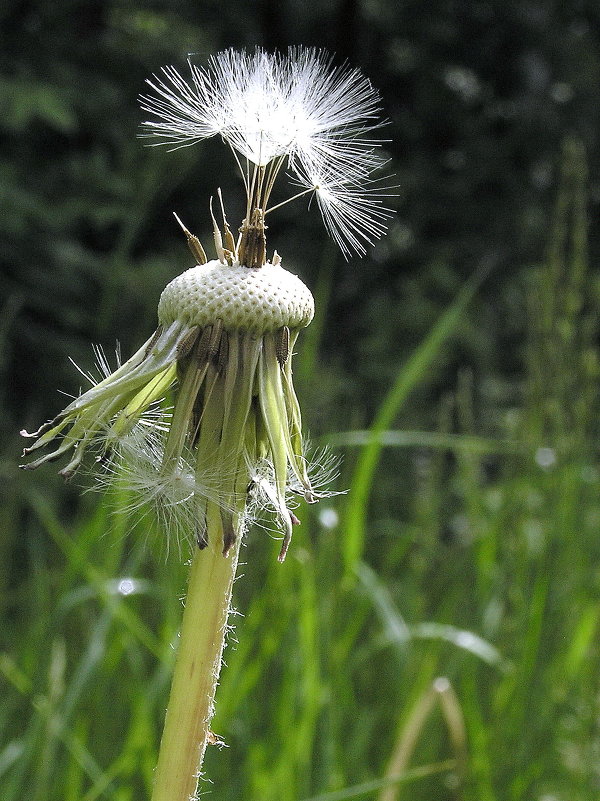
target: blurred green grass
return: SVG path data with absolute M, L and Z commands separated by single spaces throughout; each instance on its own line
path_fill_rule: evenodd
M 414 387 L 427 384 L 432 364 L 443 364 L 467 303 L 476 302 L 479 274 L 469 282 L 412 356 L 397 368 L 395 381 L 367 431 L 336 431 L 332 409 L 327 440 L 346 453 L 338 486 L 351 492 L 298 512 L 302 520 L 286 563 L 276 563 L 277 546 L 262 529 L 250 533 L 233 595 L 237 614 L 226 652 L 213 727 L 229 746 L 208 753 L 201 792 L 218 799 L 339 801 L 346 798 L 499 801 L 594 799 L 600 790 L 599 673 L 598 669 L 600 476 L 597 468 L 599 363 L 597 343 L 598 287 L 587 263 L 585 158 L 579 144 L 566 142 L 562 178 L 545 262 L 524 269 L 520 287 L 529 313 L 519 401 L 505 414 L 478 413 L 477 389 L 468 373 L 459 375 L 456 389 L 440 404 L 438 429 L 424 432 L 402 430 Z M 0 662 L 0 798 L 4 801 L 137 801 L 149 797 L 185 590 L 186 567 L 173 548 L 168 558 L 145 524 L 118 513 L 128 500 L 115 489 L 107 498 L 85 496 L 76 509 L 58 509 L 27 474 L 2 521 L 6 540 L 28 531 L 22 546 L 32 570 L 3 592 Z M 298 349 L 299 392 L 309 397 L 320 382 L 321 318 Z M 332 251 L 325 251 L 317 293 L 324 316 L 332 284 Z

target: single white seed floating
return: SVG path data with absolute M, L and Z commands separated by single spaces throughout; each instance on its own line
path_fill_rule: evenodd
M 221 319 L 225 330 L 244 330 L 260 334 L 277 330 L 284 326 L 295 329 L 307 326 L 314 316 L 314 301 L 311 292 L 300 279 L 277 264 L 267 263 L 258 269 L 237 265 L 230 266 L 215 259 L 203 265 L 198 265 L 188 270 L 169 283 L 161 295 L 158 307 L 158 316 L 160 324 L 167 326 L 177 320 L 192 326 L 204 327 Z

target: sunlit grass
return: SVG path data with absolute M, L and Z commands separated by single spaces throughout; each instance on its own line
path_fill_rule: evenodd
M 510 409 L 498 410 L 494 430 L 480 425 L 473 382 L 467 374 L 457 377 L 457 391 L 441 406 L 437 431 L 404 431 L 403 415 L 415 386 L 426 384 L 431 362 L 447 357 L 455 329 L 477 286 L 475 277 L 406 365 L 397 364 L 397 380 L 368 431 L 345 431 L 332 413 L 329 439 L 346 457 L 339 489 L 349 486 L 352 492 L 304 510 L 286 564 L 276 563 L 276 545 L 262 529 L 251 533 L 235 588 L 235 629 L 226 652 L 213 727 L 229 747 L 211 749 L 205 763 L 207 798 L 287 801 L 471 799 L 475 801 L 584 800 L 596 798 L 600 785 L 598 627 L 600 620 L 600 479 L 597 466 L 598 358 L 595 338 L 599 291 L 588 268 L 584 216 L 584 161 L 577 144 L 568 142 L 556 215 L 544 264 L 523 271 L 522 292 L 530 308 L 521 394 Z M 181 614 L 187 569 L 173 553 L 169 558 L 141 521 L 132 533 L 129 519 L 114 513 L 125 498 L 83 499 L 80 510 L 58 509 L 51 495 L 19 480 L 20 493 L 3 531 L 31 566 L 28 576 L 4 595 L 0 665 L 0 798 L 4 801 L 137 801 L 149 797 Z M 300 386 L 319 379 L 319 319 L 296 368 Z M 321 308 L 330 290 L 331 264 L 325 259 L 321 280 Z M 390 467 L 402 463 L 411 486 L 399 488 Z M 395 493 L 410 500 L 399 513 Z

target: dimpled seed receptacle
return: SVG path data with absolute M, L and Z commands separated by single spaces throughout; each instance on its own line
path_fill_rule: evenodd
M 314 300 L 310 291 L 299 278 L 278 265 L 268 263 L 258 268 L 224 264 L 216 259 L 205 264 L 191 268 L 170 282 L 161 294 L 158 309 L 159 322 L 163 325 L 168 325 L 177 320 L 189 325 L 208 326 L 221 318 L 225 330 L 244 330 L 261 334 L 287 326 L 292 329 L 302 328 L 309 324 L 314 314 Z

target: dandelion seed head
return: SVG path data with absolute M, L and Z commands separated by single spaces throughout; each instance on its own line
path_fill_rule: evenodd
M 167 326 L 174 320 L 182 320 L 188 325 L 205 326 L 221 318 L 225 330 L 257 330 L 260 334 L 286 326 L 295 328 L 307 326 L 314 314 L 314 301 L 311 293 L 300 279 L 280 266 L 267 263 L 260 269 L 252 270 L 236 265 L 225 268 L 217 259 L 206 264 L 191 268 L 170 282 L 161 295 L 158 311 L 159 320 Z
M 202 68 L 190 63 L 190 79 L 184 79 L 174 67 L 167 67 L 148 81 L 151 93 L 142 98 L 142 105 L 154 119 L 143 124 L 148 135 L 179 148 L 218 134 L 232 148 L 244 182 L 247 204 L 237 240 L 229 227 L 219 189 L 220 226 L 210 206 L 217 259 L 209 262 L 198 239 L 179 221 L 198 264 L 170 282 L 162 294 L 158 310 L 159 325 L 153 335 L 123 364 L 119 354 L 113 371 L 101 347 L 95 350 L 99 376 L 79 370 L 91 387 L 76 397 L 54 418 L 27 437 L 36 439 L 23 453 L 37 455 L 23 467 L 31 469 L 70 453 L 70 460 L 60 473 L 69 478 L 79 469 L 88 450 L 97 454 L 98 487 L 118 485 L 119 511 L 133 514 L 138 520 L 151 516 L 170 542 L 232 553 L 253 521 L 269 514 L 283 537 L 278 560 L 284 560 L 298 519 L 292 510 L 303 500 L 309 504 L 333 494 L 327 485 L 337 473 L 337 463 L 326 451 L 308 454 L 303 444 L 301 415 L 292 380 L 292 356 L 300 330 L 310 323 L 315 309 L 312 294 L 299 278 L 283 268 L 277 252 L 267 260 L 265 215 L 281 205 L 268 206 L 274 183 L 281 171 L 302 191 L 293 195 L 315 195 L 326 226 L 345 254 L 364 251 L 365 245 L 382 234 L 389 211 L 382 203 L 381 184 L 370 175 L 382 162 L 374 132 L 378 128 L 379 98 L 366 77 L 346 65 L 336 68 L 330 58 L 315 50 L 292 47 L 286 55 L 255 50 L 252 54 L 224 51 Z

